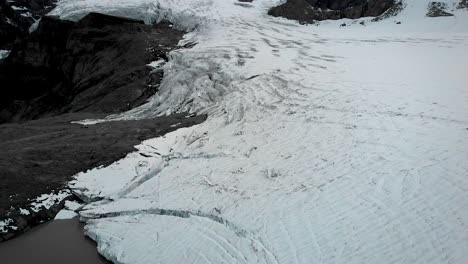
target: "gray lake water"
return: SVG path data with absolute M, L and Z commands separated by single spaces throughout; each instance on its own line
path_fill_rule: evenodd
M 0 244 L 0 263 L 3 264 L 91 264 L 107 264 L 111 263 L 98 254 L 95 242 L 84 235 L 83 230 L 83 225 L 76 218 L 67 220 L 55 220 L 41 225 L 16 238 Z

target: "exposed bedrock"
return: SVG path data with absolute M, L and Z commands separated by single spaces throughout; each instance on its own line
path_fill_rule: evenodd
M 0 0 L 0 49 L 11 49 L 15 41 L 28 35 L 32 25 L 55 6 L 56 0 Z
M 329 19 L 333 20 L 345 18 L 354 19 L 362 17 L 376 17 L 383 14 L 392 7 L 396 5 L 401 5 L 400 1 L 390 0 L 288 0 L 283 4 L 269 10 L 269 15 L 297 20 L 303 23 L 312 23 L 315 21 L 325 20 Z
M 0 82 L 2 86 L 0 93 L 0 123 L 24 121 L 71 112 L 115 113 L 125 111 L 142 104 L 157 91 L 157 85 L 162 77 L 162 72 L 155 72 L 146 64 L 159 59 L 167 60 L 166 53 L 174 48 L 184 33 L 173 29 L 170 23 L 164 22 L 154 25 L 146 25 L 140 21 L 91 13 L 78 22 L 64 21 L 51 17 L 42 18 L 37 30 L 16 44 L 9 56 L 0 62 Z

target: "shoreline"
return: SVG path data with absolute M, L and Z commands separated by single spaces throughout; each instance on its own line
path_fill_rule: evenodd
M 79 264 L 83 263 L 92 264 L 108 264 L 113 263 L 107 260 L 97 252 L 96 243 L 84 234 L 83 230 L 84 224 L 76 217 L 72 219 L 56 220 L 45 223 L 33 228 L 25 234 L 0 244 L 0 258 L 4 264 L 19 264 L 28 263 L 49 264 L 60 263 Z
M 97 167 L 109 165 L 136 151 L 135 146 L 148 139 L 164 136 L 167 133 L 185 127 L 196 125 L 205 121 L 206 116 L 194 116 L 182 114 L 143 120 L 112 121 L 93 125 L 86 125 L 72 124 L 69 120 L 77 120 L 77 114 L 62 116 L 17 124 L 10 124 L 0 125 L 0 137 L 3 141 L 0 145 L 4 151 L 0 155 L 0 164 L 2 180 L 0 187 L 4 190 L 0 197 L 0 223 L 8 223 L 0 228 L 0 242 L 9 240 L 23 233 L 30 228 L 53 218 L 62 209 L 65 200 L 77 200 L 73 193 L 67 189 L 67 185 L 73 178 L 77 174 Z

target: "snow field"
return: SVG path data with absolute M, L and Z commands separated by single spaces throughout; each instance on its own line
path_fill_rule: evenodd
M 454 18 L 424 18 L 427 1 L 407 1 L 406 9 L 397 17 L 364 26 L 357 23 L 340 29 L 341 21 L 322 22 L 320 26 L 303 26 L 293 21 L 266 16 L 266 10 L 280 1 L 255 1 L 244 6 L 235 5 L 235 1 L 74 1 L 62 0 L 54 12 L 65 18 L 78 17 L 89 11 L 103 11 L 152 21 L 165 17 L 181 27 L 189 28 L 187 21 L 197 21 L 197 26 L 180 45 L 196 41 L 197 46 L 172 52 L 170 61 L 164 67 L 165 77 L 160 90 L 149 103 L 127 113 L 109 118 L 138 118 L 184 111 L 210 114 L 205 123 L 143 142 L 134 153 L 107 167 L 80 173 L 70 187 L 90 201 L 80 212 L 87 234 L 98 242 L 99 252 L 116 263 L 461 263 L 468 261 L 468 135 L 468 77 L 465 72 L 468 55 L 468 12 L 456 9 Z M 141 8 L 154 5 L 160 9 Z

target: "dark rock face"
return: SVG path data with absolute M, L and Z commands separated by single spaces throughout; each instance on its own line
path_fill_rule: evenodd
M 446 3 L 440 2 L 430 2 L 428 5 L 428 11 L 426 15 L 426 16 L 431 17 L 451 16 L 453 16 L 453 14 L 446 12 L 446 10 L 448 7 Z
M 152 84 L 157 84 L 162 77 L 162 71 L 151 74 L 152 70 L 147 64 L 152 61 L 160 59 L 167 60 L 166 53 L 174 48 L 184 33 L 173 29 L 167 21 L 151 26 L 139 21 L 91 13 L 78 22 L 63 21 L 52 17 L 43 17 L 37 30 L 16 45 L 8 57 L 0 62 L 0 82 L 3 86 L 0 90 L 0 123 L 23 121 L 72 112 L 116 113 L 128 110 L 145 102 L 147 98 L 155 93 L 158 87 Z
M 345 18 L 354 19 L 362 17 L 373 17 L 380 16 L 397 3 L 395 0 L 288 0 L 287 2 L 279 6 L 273 8 L 269 10 L 269 15 L 297 20 L 303 23 L 312 23 L 315 21 L 325 20 L 329 19 L 333 20 Z
M 461 0 L 458 5 L 457 8 L 460 9 L 468 9 L 468 0 Z
M 24 37 L 29 34 L 29 30 L 33 23 L 55 7 L 56 0 L 0 0 L 0 49 L 11 49 L 15 41 Z

